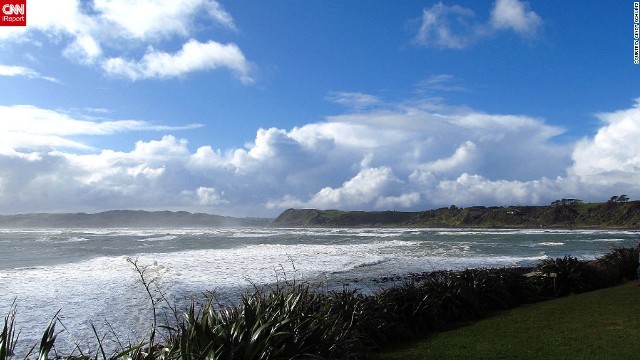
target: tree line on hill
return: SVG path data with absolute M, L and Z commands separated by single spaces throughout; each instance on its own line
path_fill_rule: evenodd
M 306 209 L 289 209 L 280 214 L 270 225 L 277 227 L 311 227 L 315 226 L 336 227 L 371 227 L 384 226 L 389 227 L 398 226 L 421 227 L 500 227 L 533 228 L 547 227 L 554 228 L 638 228 L 640 224 L 640 201 L 630 201 L 628 195 L 612 196 L 606 203 L 584 203 L 581 199 L 565 198 L 554 201 L 548 206 L 496 206 L 492 207 L 476 206 L 464 208 L 453 205 L 445 208 L 416 212 L 376 211 L 372 212 Z
M 553 206 L 568 206 L 573 205 L 580 204 L 584 203 L 583 200 L 571 198 L 561 198 L 563 199 L 553 201 L 551 204 Z M 609 199 L 607 203 L 611 204 L 612 203 L 625 203 L 630 201 L 629 197 L 625 194 L 613 196 Z

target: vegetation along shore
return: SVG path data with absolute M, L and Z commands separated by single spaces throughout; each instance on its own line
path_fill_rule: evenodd
M 81 343 L 71 354 L 60 354 L 55 351 L 58 320 L 56 315 L 46 329 L 39 346 L 34 346 L 29 356 L 44 359 L 56 357 L 75 359 L 289 359 L 301 358 L 352 359 L 366 358 L 374 352 L 410 338 L 448 329 L 457 324 L 478 320 L 498 311 L 564 296 L 613 286 L 636 277 L 638 250 L 634 248 L 617 248 L 594 261 L 581 261 L 570 256 L 545 260 L 530 268 L 469 269 L 464 271 L 438 271 L 366 295 L 355 289 L 346 288 L 341 291 L 314 291 L 308 283 L 298 281 L 282 282 L 245 293 L 237 306 L 219 306 L 213 295 L 205 305 L 192 305 L 183 312 L 173 308 L 174 320 L 164 324 L 154 323 L 150 336 L 136 344 L 121 344 L 119 350 L 108 354 L 102 345 L 104 334 L 95 333 L 95 352 L 89 353 Z M 5 318 L 0 340 L 0 360 L 13 359 L 19 332 L 16 322 L 16 307 Z M 152 284 L 144 280 L 144 269 L 132 262 L 139 273 L 154 309 L 161 306 Z M 164 329 L 164 336 L 155 336 L 159 328 Z
M 640 225 L 640 201 L 628 201 L 625 196 L 621 202 L 616 196 L 606 203 L 585 203 L 576 199 L 564 199 L 558 200 L 547 206 L 521 206 L 493 207 L 475 206 L 464 208 L 453 205 L 449 207 L 418 212 L 383 211 L 376 212 L 302 209 L 287 209 L 271 223 L 272 226 L 285 227 L 431 227 L 457 228 L 464 227 L 490 228 L 602 228 L 637 229 Z

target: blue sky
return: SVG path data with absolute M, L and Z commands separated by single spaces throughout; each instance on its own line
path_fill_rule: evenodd
M 186 210 L 238 216 L 275 216 L 288 206 L 372 210 L 419 210 L 444 206 L 544 204 L 565 196 L 598 202 L 623 193 L 640 197 L 640 116 L 639 65 L 633 64 L 633 2 L 523 1 L 302 1 L 124 0 L 64 1 L 28 0 L 26 27 L 0 27 L 0 213 L 101 211 L 111 209 Z

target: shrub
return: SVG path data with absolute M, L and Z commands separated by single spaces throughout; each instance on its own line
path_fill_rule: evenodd
M 638 261 L 639 253 L 637 248 L 616 248 L 602 257 L 597 261 L 612 272 L 613 276 L 617 276 L 618 281 L 636 279 L 637 275 Z
M 551 284 L 554 296 L 564 296 L 573 293 L 578 293 L 584 291 L 585 287 L 585 279 L 583 275 L 585 268 L 584 262 L 579 261 L 576 257 L 565 256 L 562 258 L 550 259 L 544 260 L 537 268 L 550 279 L 546 283 L 547 287 Z
M 490 270 L 495 277 L 499 278 L 509 296 L 512 307 L 527 303 L 530 303 L 538 300 L 538 294 L 536 290 L 536 287 L 525 274 L 532 272 L 534 268 L 524 267 L 519 267 L 515 268 L 508 268 L 494 269 Z
M 251 295 L 243 295 L 241 305 L 234 307 L 215 307 L 212 300 L 197 313 L 192 305 L 184 321 L 179 327 L 179 335 L 175 337 L 170 351 L 185 359 L 258 359 L 315 357 L 320 358 L 353 358 L 359 351 L 359 343 L 352 328 L 352 316 L 343 312 L 332 311 L 332 307 L 326 295 L 311 292 L 306 284 L 295 284 L 289 287 L 278 287 L 268 292 L 258 291 Z

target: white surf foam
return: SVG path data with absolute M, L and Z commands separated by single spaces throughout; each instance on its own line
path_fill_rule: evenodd
M 46 242 L 55 239 L 107 239 L 114 247 L 147 241 L 154 252 L 133 254 L 147 270 L 146 275 L 157 278 L 156 284 L 169 296 L 215 290 L 272 282 L 284 275 L 309 279 L 336 276 L 374 276 L 446 269 L 452 270 L 479 267 L 510 266 L 534 263 L 550 257 L 534 248 L 540 246 L 553 255 L 566 248 L 570 252 L 585 251 L 577 255 L 583 258 L 592 258 L 613 246 L 607 243 L 619 244 L 635 236 L 635 232 L 597 231 L 592 232 L 499 230 L 389 229 L 132 229 L 89 229 L 67 232 L 58 230 L 23 232 L 30 239 L 41 237 Z M 6 314 L 13 299 L 18 298 L 18 324 L 22 330 L 21 340 L 31 345 L 37 342 L 49 320 L 60 308 L 71 337 L 82 338 L 91 333 L 89 321 L 99 324 L 107 319 L 121 336 L 145 336 L 134 331 L 148 331 L 151 317 L 149 302 L 137 274 L 123 256 L 103 256 L 92 259 L 53 266 L 0 270 L 0 314 Z M 172 252 L 162 242 L 182 238 L 212 239 L 195 250 Z M 226 240 L 234 238 L 226 248 L 216 248 L 218 240 Z M 264 237 L 260 245 L 251 240 L 243 242 L 241 238 L 250 238 Z M 18 233 L 6 233 L 4 240 L 18 237 Z M 442 238 L 441 234 L 456 234 L 456 238 Z M 496 235 L 508 235 L 507 239 L 496 241 Z M 6 246 L 20 246 L 18 241 Z M 566 239 L 557 237 L 566 232 Z M 586 236 L 595 238 L 582 241 Z
M 175 235 L 164 235 L 166 236 L 151 237 L 140 239 L 137 241 L 144 242 L 163 241 L 170 241 L 175 239 L 179 236 Z

